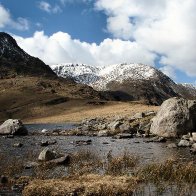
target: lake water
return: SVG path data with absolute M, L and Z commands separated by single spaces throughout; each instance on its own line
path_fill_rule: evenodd
M 56 124 L 52 123 L 54 124 L 25 124 L 26 128 L 31 132 L 42 131 L 40 130 L 46 129 L 50 131 L 58 129 L 64 130 L 73 129 L 76 125 L 77 124 L 68 123 L 64 124 L 66 123 L 62 124 L 64 123 L 60 124 L 61 123 Z
M 41 134 L 36 135 L 30 135 L 18 137 L 10 138 L 0 137 L 0 155 L 6 156 L 5 164 L 9 163 L 13 158 L 19 158 L 23 159 L 27 157 L 32 161 L 31 156 L 33 156 L 36 162 L 39 154 L 45 147 L 41 147 L 40 143 L 47 140 L 49 141 L 54 140 L 57 142 L 53 145 L 48 146 L 49 148 L 58 152 L 65 153 L 74 153 L 83 150 L 88 150 L 98 154 L 103 157 L 106 157 L 109 151 L 111 151 L 113 155 L 122 155 L 126 151 L 132 154 L 138 155 L 140 159 L 140 164 L 156 161 L 156 162 L 165 161 L 166 159 L 173 158 L 186 162 L 193 161 L 195 162 L 195 155 L 191 155 L 188 148 L 167 148 L 168 143 L 173 143 L 172 141 L 168 141 L 165 143 L 146 143 L 147 138 L 116 139 L 109 137 L 100 137 L 78 136 L 48 136 Z M 74 127 L 76 125 L 70 124 L 30 124 L 26 126 L 30 132 L 39 132 L 43 129 L 53 130 L 56 129 L 61 129 L 66 130 Z M 92 144 L 88 145 L 83 145 L 79 146 L 75 145 L 75 141 L 79 140 L 92 140 Z M 22 148 L 13 147 L 14 144 L 19 142 L 23 144 Z

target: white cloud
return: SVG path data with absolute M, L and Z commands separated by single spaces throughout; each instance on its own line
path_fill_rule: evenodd
M 3 28 L 4 27 L 9 23 L 10 19 L 10 15 L 8 10 L 6 10 L 0 3 L 0 28 Z
M 196 76 L 196 55 L 195 51 L 196 45 L 196 7 L 196 0 L 148 0 L 125 0 L 121 1 L 117 0 L 97 0 L 95 4 L 96 9 L 99 10 L 104 11 L 107 17 L 107 31 L 111 33 L 116 38 L 127 40 L 135 40 L 136 43 L 147 50 L 155 52 L 161 55 L 160 63 L 168 67 L 173 67 L 181 70 L 192 76 Z
M 98 45 L 94 43 L 90 44 L 86 42 L 82 42 L 76 39 L 72 39 L 70 35 L 62 32 L 58 32 L 50 36 L 46 36 L 43 31 L 34 33 L 33 37 L 27 38 L 23 38 L 18 36 L 14 36 L 18 43 L 20 47 L 32 55 L 38 57 L 48 64 L 53 64 L 70 62 L 75 63 L 84 63 L 94 65 L 104 65 L 117 63 L 128 62 L 135 62 L 153 65 L 156 57 L 154 53 L 150 52 L 137 43 L 129 41 L 123 41 L 119 39 L 105 39 Z
M 52 5 L 45 1 L 40 1 L 38 4 L 39 9 L 40 9 L 46 12 L 56 14 L 57 13 L 61 13 L 62 12 L 61 8 L 57 5 L 52 6 Z
M 17 20 L 12 19 L 10 12 L 5 8 L 0 3 L 0 28 L 10 27 L 11 28 L 19 30 L 28 30 L 29 28 L 29 21 L 27 19 L 20 17 L 16 19 Z
M 165 74 L 174 80 L 176 79 L 175 69 L 173 67 L 169 66 L 163 66 L 165 67 L 161 67 L 160 70 Z

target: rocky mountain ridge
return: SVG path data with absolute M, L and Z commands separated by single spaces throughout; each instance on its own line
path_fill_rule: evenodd
M 194 93 L 190 92 L 188 88 L 181 85 L 180 86 L 163 73 L 154 67 L 142 64 L 130 63 L 124 63 L 120 64 L 110 65 L 102 67 L 98 67 L 82 64 L 68 64 L 52 65 L 51 67 L 55 73 L 59 76 L 67 78 L 71 78 L 79 83 L 87 84 L 97 90 L 102 91 L 107 91 L 112 92 L 116 99 L 123 100 L 141 100 L 150 104 L 160 105 L 165 99 L 176 96 L 184 97 L 188 96 L 190 98 L 196 97 Z

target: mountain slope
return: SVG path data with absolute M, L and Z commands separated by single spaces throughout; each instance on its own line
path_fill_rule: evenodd
M 40 76 L 54 77 L 56 74 L 52 71 L 50 67 L 44 63 L 39 59 L 31 56 L 24 51 L 18 46 L 16 42 L 9 34 L 0 31 L 0 78 L 4 78 L 11 77 L 18 75 Z
M 118 100 L 139 100 L 149 104 L 159 105 L 167 98 L 179 95 L 175 88 L 176 84 L 168 77 L 160 71 L 151 66 L 140 64 L 130 64 L 125 63 L 119 64 L 111 65 L 99 68 L 92 66 L 81 64 L 71 64 L 53 65 L 52 68 L 59 76 L 65 77 L 69 77 L 73 79 L 77 82 L 89 85 L 95 89 L 101 91 L 107 91 L 112 92 L 113 96 Z M 83 77 L 87 75 L 89 77 Z
M 35 118 L 51 116 L 55 114 L 60 114 L 77 105 L 76 103 L 84 102 L 85 103 L 91 100 L 99 100 L 103 96 L 91 87 L 84 84 L 79 84 L 72 80 L 58 77 L 52 70 L 51 68 L 39 59 L 31 56 L 21 49 L 13 38 L 9 35 L 5 33 L 0 33 L 0 121 L 6 120 L 8 118 Z M 74 104 L 72 105 L 73 100 Z

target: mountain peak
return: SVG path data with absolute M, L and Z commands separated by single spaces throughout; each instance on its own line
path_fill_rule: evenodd
M 41 76 L 39 75 L 46 76 L 55 76 L 54 72 L 51 69 L 51 68 L 39 59 L 31 56 L 25 52 L 25 51 L 20 48 L 14 38 L 8 34 L 4 32 L 0 32 L 0 70 L 1 70 L 0 74 L 0 78 L 8 77 L 12 77 L 18 75 Z

